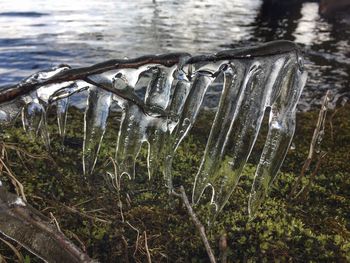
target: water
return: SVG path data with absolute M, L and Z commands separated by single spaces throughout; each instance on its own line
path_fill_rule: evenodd
M 318 2 L 309 2 L 273 8 L 258 0 L 237 0 L 233 1 L 219 0 L 203 0 L 153 1 L 149 0 L 129 1 L 113 0 L 67 1 L 39 0 L 29 1 L 14 0 L 0 2 L 0 85 L 16 82 L 38 70 L 42 70 L 61 63 L 66 63 L 73 66 L 85 66 L 113 58 L 134 57 L 146 54 L 163 53 L 174 51 L 180 51 L 197 54 L 217 51 L 238 46 L 245 46 L 272 40 L 283 39 L 297 41 L 306 51 L 306 67 L 309 72 L 309 78 L 298 108 L 303 111 L 319 105 L 326 90 L 331 89 L 333 96 L 333 105 L 341 103 L 350 97 L 349 83 L 350 65 L 350 17 L 342 17 L 331 19 L 321 18 L 318 13 Z

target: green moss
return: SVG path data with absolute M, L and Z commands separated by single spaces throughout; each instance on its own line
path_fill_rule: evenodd
M 148 181 L 145 155 L 137 163 L 137 176 L 134 182 L 122 177 L 121 189 L 118 193 L 112 185 L 112 180 L 104 175 L 103 171 L 113 169 L 105 163 L 109 156 L 114 156 L 118 122 L 116 117 L 110 122 L 101 150 L 96 172 L 88 178 L 83 177 L 81 164 L 82 130 L 82 113 L 72 110 L 69 116 L 67 133 L 64 152 L 61 148 L 61 141 L 55 131 L 54 117 L 50 126 L 52 137 L 51 154 L 47 154 L 41 142 L 30 140 L 17 123 L 13 128 L 8 128 L 2 138 L 6 144 L 15 143 L 18 150 L 7 148 L 7 162 L 16 176 L 23 183 L 28 202 L 48 216 L 50 212 L 55 216 L 65 234 L 79 246 L 83 243 L 91 256 L 105 262 L 138 261 L 142 262 L 146 261 L 145 244 L 145 232 L 150 253 L 154 262 L 208 262 L 206 252 L 197 232 L 180 201 L 176 199 L 170 200 L 164 185 L 163 176 L 159 173 Z M 245 167 L 240 183 L 224 209 L 215 222 L 207 228 L 207 234 L 216 255 L 219 255 L 219 238 L 224 233 L 227 237 L 229 262 L 270 262 L 274 260 L 300 262 L 350 262 L 350 256 L 350 175 L 350 155 L 350 106 L 348 105 L 328 114 L 325 137 L 322 146 L 327 155 L 316 178 L 311 184 L 310 191 L 306 199 L 302 202 L 291 201 L 287 198 L 306 157 L 317 118 L 318 112 L 298 114 L 296 134 L 294 140 L 295 150 L 289 151 L 281 172 L 265 202 L 254 220 L 250 221 L 247 214 L 247 201 L 257 159 L 262 148 L 267 129 L 265 123 L 249 164 Z M 208 133 L 207 124 L 214 114 L 207 113 L 202 115 L 196 126 L 177 152 L 173 167 L 174 182 L 175 186 L 184 185 L 189 195 Z M 194 208 L 203 222 L 207 221 L 210 207 L 203 202 Z M 15 258 L 3 243 L 0 248 L 0 253 Z M 26 262 L 36 262 L 35 257 L 26 255 Z M 11 189 L 11 182 L 3 175 L 2 179 Z M 308 183 L 310 171 L 303 181 L 304 186 Z

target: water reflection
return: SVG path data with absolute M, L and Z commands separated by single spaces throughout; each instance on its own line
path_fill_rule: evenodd
M 304 3 L 301 8 L 301 17 L 298 21 L 297 26 L 293 34 L 296 42 L 304 44 L 309 46 L 315 43 L 319 43 L 325 41 L 329 39 L 329 28 L 322 29 L 319 24 L 318 3 Z M 325 34 L 322 34 L 322 31 L 325 31 Z
M 62 1 L 44 0 L 24 1 L 20 0 L 0 1 L 0 83 L 4 84 L 17 81 L 36 70 L 45 68 L 61 63 L 67 63 L 74 66 L 91 64 L 111 58 L 124 57 L 133 57 L 149 53 L 160 53 L 174 51 L 185 51 L 191 53 L 213 52 L 228 47 L 234 47 L 280 39 L 288 39 L 300 43 L 308 53 L 307 66 L 310 72 L 310 79 L 302 98 L 300 109 L 305 109 L 318 104 L 326 89 L 332 89 L 336 99 L 340 101 L 350 97 L 349 84 L 350 65 L 349 60 L 350 21 L 345 18 L 323 19 L 318 14 L 318 3 L 294 1 L 293 5 L 289 1 L 249 0 L 190 0 L 156 1 L 146 0 L 132 1 L 112 0 L 100 1 L 96 0 L 82 1 L 60 0 Z

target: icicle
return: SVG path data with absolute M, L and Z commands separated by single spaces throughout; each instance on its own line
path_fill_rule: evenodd
M 146 105 L 144 105 L 144 103 L 143 99 L 138 96 L 135 91 L 137 90 L 137 85 L 140 80 L 140 75 L 145 72 L 148 69 L 146 67 L 142 67 L 136 71 L 133 69 L 131 69 L 120 71 L 112 78 L 111 87 L 111 91 L 117 91 L 121 100 L 126 100 L 134 103 L 145 110 L 146 110 Z M 137 73 L 141 74 L 136 77 L 136 73 Z M 108 88 L 107 84 L 104 86 Z
M 224 70 L 224 83 L 220 102 L 208 140 L 199 171 L 196 176 L 192 198 L 194 203 L 197 203 L 205 188 L 210 185 L 210 175 L 214 176 L 214 174 L 220 164 L 221 159 L 224 157 L 222 153 L 225 146 L 225 142 L 227 143 L 228 134 L 232 128 L 232 120 L 236 118 L 238 108 L 240 107 L 244 93 L 245 93 L 246 85 L 242 84 L 241 78 L 245 74 L 241 64 L 236 65 L 228 65 L 227 69 Z
M 125 174 L 130 178 L 135 178 L 135 161 L 140 151 L 142 143 L 146 140 L 145 136 L 146 132 L 146 128 L 143 124 L 143 120 L 146 116 L 139 107 L 131 102 L 128 102 L 124 110 L 119 132 L 116 154 L 116 161 L 118 165 L 119 173 L 121 176 Z
M 145 105 L 148 105 L 150 110 L 151 115 L 145 119 L 148 120 L 146 134 L 147 132 L 148 152 L 148 165 L 149 177 L 151 177 L 156 169 L 163 171 L 164 170 L 165 158 L 168 147 L 167 139 L 169 131 L 169 124 L 172 120 L 168 120 L 169 116 L 157 117 L 159 110 L 165 110 L 169 106 L 171 94 L 173 91 L 173 82 L 174 78 L 173 76 L 176 70 L 176 67 L 153 67 L 151 70 L 152 75 L 149 83 L 148 84 L 145 96 Z M 153 116 L 154 111 L 156 114 Z
M 52 85 L 48 86 L 48 91 L 42 92 L 41 99 L 45 99 L 48 104 L 56 104 L 56 110 L 58 129 L 59 134 L 63 141 L 65 137 L 66 131 L 66 124 L 69 106 L 70 102 L 70 98 L 73 94 L 81 92 L 92 86 L 84 81 L 78 81 L 76 82 L 65 82 L 60 84 Z M 45 96 L 42 95 L 45 94 Z
M 148 155 L 147 160 L 149 176 L 150 178 L 156 169 L 162 169 L 164 161 L 165 150 L 168 128 L 168 116 L 162 116 L 161 113 L 165 111 L 169 103 L 172 88 L 173 76 L 176 67 L 162 67 L 155 66 L 148 68 L 143 67 L 137 71 L 144 76 L 138 78 L 136 83 L 135 71 L 123 71 L 123 73 L 119 72 L 113 79 L 113 86 L 120 91 L 123 91 L 130 100 L 125 104 L 120 106 L 125 109 L 118 139 L 117 153 L 116 158 L 119 168 L 121 174 L 127 174 L 130 178 L 134 178 L 135 162 L 143 142 L 148 142 Z M 133 82 L 135 90 L 145 85 L 145 81 L 148 81 L 144 102 L 140 101 L 141 98 L 137 97 L 136 93 L 130 93 L 131 88 L 129 79 Z M 137 101 L 136 106 L 131 102 Z M 146 77 L 151 73 L 151 77 Z
M 263 151 L 258 165 L 249 199 L 249 212 L 251 216 L 254 216 L 261 203 L 263 202 L 270 186 L 274 180 L 277 173 L 282 163 L 289 148 L 295 128 L 295 117 L 296 105 L 306 81 L 307 74 L 300 68 L 294 66 L 295 62 L 289 66 L 284 74 L 280 76 L 281 82 L 281 89 L 280 96 L 273 101 L 269 123 L 269 130 Z
M 213 77 L 207 74 L 197 73 L 195 76 L 188 95 L 186 100 L 183 106 L 183 110 L 176 127 L 170 136 L 169 141 L 170 145 L 168 151 L 165 162 L 164 175 L 166 182 L 167 187 L 171 190 L 172 188 L 172 177 L 171 173 L 172 167 L 173 156 L 177 148 L 181 142 L 185 137 L 193 125 L 196 118 L 199 112 L 200 107 L 203 101 L 205 93 L 208 87 L 213 81 Z M 183 88 L 186 89 L 186 87 Z
M 0 109 L 0 123 L 5 123 L 10 121 L 10 117 L 8 113 L 5 111 Z
M 50 96 L 62 87 L 62 84 L 51 84 L 49 85 L 45 85 L 32 92 L 31 95 L 23 98 L 25 104 L 22 109 L 22 121 L 24 129 L 29 133 L 32 138 L 36 137 L 40 133 L 47 148 L 50 149 L 50 138 L 47 125 L 46 116 L 46 108 L 49 102 Z M 29 83 L 32 84 L 38 84 L 42 83 L 68 69 L 70 68 L 66 65 L 62 65 L 48 70 L 38 72 L 21 82 L 24 85 Z
M 169 103 L 172 83 L 173 81 L 173 74 L 176 68 L 176 67 L 167 68 L 165 67 L 153 67 L 151 69 L 152 75 L 151 80 L 148 85 L 145 97 L 145 104 L 150 105 L 151 109 L 149 110 L 153 110 L 160 109 L 165 110 Z
M 180 117 L 183 110 L 189 93 L 191 88 L 191 83 L 189 80 L 187 75 L 181 67 L 179 67 L 175 74 L 177 74 L 173 84 L 172 100 L 169 106 L 169 116 L 167 120 L 167 131 L 162 133 L 162 136 L 158 139 L 160 143 L 152 149 L 157 149 L 156 154 L 152 154 L 152 151 L 150 151 L 149 158 L 150 175 L 154 169 L 155 170 L 157 166 L 161 167 L 164 175 L 169 192 L 172 191 L 172 177 L 171 172 L 172 168 L 173 156 L 176 149 L 174 146 L 176 141 L 179 140 L 177 137 L 179 131 L 179 127 Z M 153 144 L 158 143 L 155 137 Z M 158 156 L 162 156 L 161 160 Z M 204 99 L 202 98 L 199 103 Z M 205 93 L 205 89 L 203 92 Z M 206 89 L 205 87 L 202 88 Z
M 46 111 L 43 105 L 39 101 L 36 91 L 29 96 L 25 99 L 27 101 L 22 109 L 22 122 L 24 130 L 28 133 L 31 138 L 33 139 L 38 136 L 41 135 L 45 144 L 48 149 L 50 148 L 50 139 L 48 129 L 47 131 Z
M 115 88 L 120 89 L 125 89 L 126 87 L 137 88 L 137 84 L 139 81 L 141 74 L 149 69 L 149 66 L 145 66 L 134 69 L 125 69 L 119 70 L 117 74 L 116 73 L 114 79 L 119 79 L 123 81 L 119 83 L 121 84 L 119 85 L 115 84 Z
M 212 202 L 216 205 L 216 212 L 220 211 L 234 190 L 240 176 L 242 170 L 248 158 L 259 131 L 265 108 L 266 91 L 260 88 L 264 85 L 265 77 L 262 67 L 267 70 L 266 65 L 261 66 L 259 62 L 253 62 L 245 74 L 242 70 L 248 66 L 234 61 L 236 70 L 235 74 L 230 67 L 225 71 L 225 85 L 221 98 L 220 104 L 213 124 L 200 169 L 197 175 L 193 193 L 194 201 L 196 202 L 207 186 L 211 186 L 213 190 Z M 233 143 L 233 147 L 232 160 L 225 158 L 226 154 L 232 154 L 226 151 L 227 143 Z
M 172 95 L 172 99 L 169 108 L 169 117 L 174 120 L 178 119 L 181 114 L 182 111 L 191 87 L 191 84 L 187 77 L 185 72 L 181 69 L 179 69 L 176 73 L 176 78 L 173 85 L 174 86 L 174 90 Z M 171 132 L 173 129 L 173 127 L 170 127 Z
M 206 92 L 208 87 L 212 82 L 214 78 L 210 75 L 199 72 L 195 76 L 188 95 L 183 107 L 183 109 L 177 128 L 174 132 L 172 136 L 174 136 L 174 152 L 188 132 L 193 125 L 199 112 L 200 106 L 201 106 Z
M 87 106 L 84 117 L 84 132 L 83 155 L 83 168 L 84 174 L 88 174 L 92 173 L 96 163 L 98 154 L 105 131 L 111 103 L 112 97 L 112 93 L 94 87 L 89 89 L 89 94 L 88 99 Z
M 66 125 L 68 109 L 69 101 L 69 97 L 67 97 L 56 101 L 56 110 L 58 126 L 59 134 L 61 137 L 63 141 L 66 133 Z

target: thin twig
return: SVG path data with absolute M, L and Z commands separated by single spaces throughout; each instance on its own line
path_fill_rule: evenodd
M 73 237 L 80 245 L 80 247 L 85 254 L 87 250 L 86 251 L 86 247 L 85 245 L 81 240 L 75 233 L 68 230 L 65 230 L 65 232 L 67 231 L 71 237 Z
M 4 243 L 14 252 L 18 259 L 18 262 L 20 263 L 24 263 L 24 259 L 22 254 L 20 253 L 16 247 L 9 242 L 2 238 L 0 238 L 0 240 Z
M 73 207 L 82 206 L 80 205 L 88 203 L 96 199 L 99 199 L 103 197 L 101 195 L 100 197 L 96 197 L 98 198 L 94 197 L 87 200 L 82 201 L 72 206 Z
M 136 254 L 137 253 L 139 240 L 140 235 L 140 231 L 130 223 L 128 221 L 124 222 L 134 230 L 137 232 L 137 237 L 135 249 L 133 255 L 134 259 Z
M 24 201 L 27 201 L 24 192 L 24 188 L 23 186 L 14 175 L 7 165 L 5 164 L 1 158 L 0 157 L 0 161 L 3 167 L 6 169 L 7 173 L 7 174 L 14 183 L 16 190 L 21 197 L 22 197 Z
M 148 246 L 147 239 L 147 235 L 145 230 L 144 232 L 145 246 L 147 257 L 147 259 L 148 263 L 152 263 L 151 257 Z
M 306 175 L 304 174 L 308 171 L 312 161 L 313 161 L 315 153 L 318 154 L 320 151 L 320 146 L 324 132 L 325 128 L 326 112 L 327 114 L 329 99 L 329 90 L 328 90 L 325 95 L 321 107 L 317 121 L 317 122 L 310 145 L 309 149 L 308 156 L 302 168 L 301 172 L 296 181 L 292 187 L 291 191 L 289 194 L 289 199 L 293 199 L 298 188 L 302 181 L 302 178 Z
M 15 143 L 11 143 L 5 142 L 7 143 L 1 142 L 0 145 L 6 149 L 10 149 L 16 151 L 17 151 L 22 154 L 31 158 L 32 159 L 46 159 L 52 161 L 54 161 L 52 157 L 51 157 L 46 154 L 34 154 L 27 151 L 19 146 Z
M 216 260 L 206 235 L 204 226 L 202 224 L 193 210 L 193 209 L 189 201 L 183 186 L 181 186 L 180 189 L 180 193 L 175 193 L 177 192 L 172 191 L 172 194 L 181 198 L 183 202 L 187 209 L 188 213 L 190 216 L 195 226 L 199 232 L 201 238 L 204 245 L 210 261 L 212 263 L 216 263 Z
M 50 213 L 49 213 L 52 220 L 56 226 L 57 230 L 60 232 L 62 232 L 57 220 L 56 219 L 51 211 Z
M 125 253 L 124 259 L 126 263 L 129 263 L 128 248 L 128 243 L 124 236 L 123 234 L 121 238 L 124 245 L 124 255 Z
M 224 233 L 220 236 L 219 244 L 220 254 L 220 262 L 223 263 L 227 263 L 228 252 L 227 239 L 227 235 L 228 234 Z
M 7 263 L 7 262 L 3 255 L 0 254 L 0 263 Z
M 319 157 L 317 162 L 316 167 L 312 173 L 309 180 L 307 185 L 303 188 L 302 189 L 296 196 L 296 198 L 299 197 L 299 202 L 305 200 L 306 197 L 310 190 L 310 187 L 312 182 L 316 176 L 323 160 L 327 154 L 326 153 L 322 153 Z
M 60 206 L 61 206 L 67 210 L 73 213 L 75 213 L 81 215 L 83 217 L 85 217 L 93 220 L 99 222 L 107 224 L 111 224 L 112 222 L 109 220 L 102 219 L 94 216 L 89 215 L 83 212 L 79 211 L 74 208 L 67 206 L 63 204 L 60 204 Z

